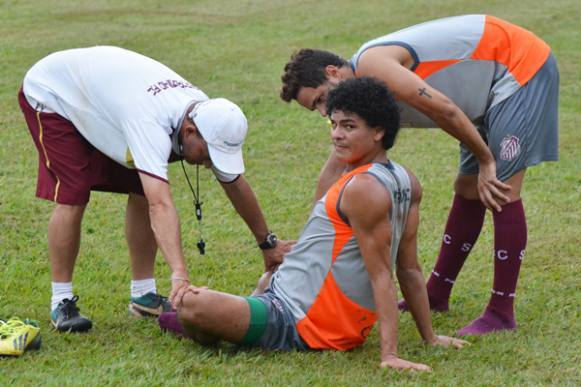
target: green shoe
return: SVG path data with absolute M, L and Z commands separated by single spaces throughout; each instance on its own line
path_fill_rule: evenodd
M 80 298 L 76 295 L 71 299 L 65 299 L 59 303 L 57 307 L 51 312 L 51 321 L 56 330 L 62 332 L 84 332 L 90 330 L 92 327 L 92 321 L 79 313 L 79 309 L 76 305 L 76 301 Z
M 151 292 L 139 297 L 132 297 L 129 306 L 129 313 L 137 317 L 157 317 L 164 312 L 168 312 L 172 310 L 172 306 L 167 297 L 162 296 L 156 293 Z

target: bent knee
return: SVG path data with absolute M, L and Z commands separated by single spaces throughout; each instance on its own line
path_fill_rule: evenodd
M 199 325 L 203 318 L 205 309 L 204 303 L 203 290 L 200 290 L 199 293 L 190 292 L 190 291 L 185 294 L 182 299 L 182 304 L 178 311 L 178 319 L 183 323 L 195 325 Z
M 478 190 L 478 175 L 458 175 L 454 183 L 454 192 L 459 195 L 467 199 L 471 200 L 475 200 L 479 199 Z

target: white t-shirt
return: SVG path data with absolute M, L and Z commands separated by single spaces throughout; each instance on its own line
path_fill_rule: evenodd
M 33 107 L 42 107 L 44 111 L 53 111 L 71 121 L 82 135 L 94 146 L 107 156 L 126 167 L 134 168 L 167 182 L 167 167 L 172 148 L 170 135 L 178 127 L 187 107 L 194 102 L 209 100 L 208 96 L 165 65 L 143 55 L 117 47 L 99 46 L 87 48 L 74 49 L 53 53 L 37 63 L 27 72 L 23 84 L 24 95 Z M 220 176 L 219 171 L 215 171 L 220 181 L 227 181 L 232 177 Z

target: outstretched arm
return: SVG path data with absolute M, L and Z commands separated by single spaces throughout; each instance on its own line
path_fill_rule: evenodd
M 420 183 L 412 173 L 408 171 L 411 182 L 412 195 L 409 212 L 404 231 L 398 250 L 397 269 L 397 275 L 402 292 L 410 310 L 422 339 L 427 343 L 435 345 L 453 346 L 460 349 L 466 342 L 462 340 L 443 336 L 438 336 L 434 333 L 431 320 L 428 297 L 424 278 L 419 264 L 417 258 L 417 233 L 419 222 L 419 207 L 422 193 Z
M 170 267 L 172 272 L 172 290 L 170 294 L 170 301 L 174 307 L 178 307 L 189 283 L 189 277 L 182 249 L 180 227 L 178 214 L 172 200 L 169 184 L 156 178 L 150 176 L 143 173 L 139 173 L 145 195 L 148 201 L 151 224 L 157 243 L 166 261 Z
M 263 242 L 268 234 L 269 230 L 255 195 L 250 185 L 243 175 L 240 175 L 238 179 L 230 183 L 221 183 L 222 187 L 236 210 L 245 222 L 255 237 L 258 244 Z M 262 250 L 264 258 L 265 271 L 272 270 L 282 263 L 284 254 L 288 253 L 293 243 L 286 241 L 279 241 L 276 247 L 271 249 Z
M 467 146 L 478 159 L 480 169 L 478 181 L 478 191 L 480 199 L 487 208 L 501 211 L 501 205 L 509 201 L 506 192 L 511 188 L 496 178 L 496 163 L 490 150 L 477 131 L 474 125 L 454 102 L 424 81 L 417 75 L 403 65 L 409 55 L 406 49 L 398 46 L 387 46 L 370 49 L 361 57 L 357 71 L 357 76 L 370 76 L 378 78 L 384 81 L 397 97 L 429 117 L 441 128 L 449 134 Z
M 375 309 L 378 319 L 379 325 L 381 352 L 381 366 L 402 369 L 431 370 L 427 365 L 407 361 L 399 358 L 397 351 L 397 335 L 398 313 L 396 292 L 392 276 L 390 257 L 392 230 L 389 215 L 391 204 L 390 196 L 384 187 L 373 177 L 369 175 L 356 175 L 345 188 L 341 205 L 341 209 L 348 218 L 355 233 L 372 286 L 375 304 Z

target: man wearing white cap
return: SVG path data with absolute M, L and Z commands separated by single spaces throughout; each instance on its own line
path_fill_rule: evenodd
M 39 154 L 39 168 L 36 196 L 56 202 L 48 227 L 48 240 L 52 279 L 51 321 L 58 331 L 87 331 L 93 323 L 79 313 L 72 287 L 73 270 L 79 250 L 82 217 L 92 191 L 127 193 L 126 232 L 132 271 L 130 312 L 136 315 L 158 315 L 172 307 L 168 300 L 158 294 L 154 277 L 154 262 L 158 246 L 171 269 L 172 288 L 169 300 L 178 303 L 190 282 L 181 244 L 179 218 L 172 200 L 167 174 L 168 162 L 183 158 L 190 164 L 203 164 L 212 169 L 235 208 L 251 230 L 263 252 L 266 269 L 276 266 L 290 247 L 286 242 L 281 243 L 269 230 L 251 187 L 242 175 L 244 168 L 241 148 L 247 133 L 247 123 L 244 114 L 234 103 L 222 98 L 212 99 L 166 66 L 148 57 L 116 47 L 90 47 L 56 52 L 36 63 L 26 74 L 19 95 L 19 102 Z

